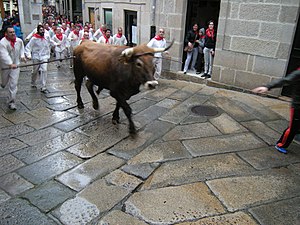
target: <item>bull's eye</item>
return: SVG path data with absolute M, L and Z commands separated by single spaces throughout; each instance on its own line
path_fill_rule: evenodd
M 141 68 L 143 67 L 144 63 L 143 64 L 142 60 L 138 59 L 136 61 L 136 67 Z

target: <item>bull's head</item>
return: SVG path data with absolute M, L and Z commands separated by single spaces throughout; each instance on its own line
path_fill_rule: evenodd
M 145 78 L 147 78 L 141 83 L 145 84 L 145 88 L 149 89 L 156 88 L 154 87 L 158 85 L 158 82 L 153 80 L 154 68 L 152 63 L 154 54 L 155 53 L 167 51 L 169 49 L 170 49 L 174 42 L 174 38 L 170 45 L 166 48 L 150 48 L 145 45 L 135 46 L 137 47 L 128 48 L 122 51 L 120 59 L 122 61 L 126 64 L 129 63 L 134 63 L 135 68 L 139 70 L 144 71 Z

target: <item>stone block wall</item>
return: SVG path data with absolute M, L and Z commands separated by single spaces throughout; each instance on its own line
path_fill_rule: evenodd
M 247 89 L 251 89 L 259 85 L 265 84 L 269 82 L 273 79 L 277 79 L 283 77 L 287 68 L 289 57 L 293 42 L 293 39 L 299 15 L 299 0 L 221 0 L 221 7 L 220 11 L 216 52 L 212 79 L 216 81 L 230 85 Z M 273 94 L 279 94 L 281 90 L 277 90 Z

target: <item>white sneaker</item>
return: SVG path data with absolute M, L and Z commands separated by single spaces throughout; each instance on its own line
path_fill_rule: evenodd
M 10 110 L 16 110 L 17 109 L 15 103 L 14 102 L 10 102 L 8 106 Z
M 35 82 L 31 82 L 31 87 L 33 88 L 37 88 L 37 84 Z

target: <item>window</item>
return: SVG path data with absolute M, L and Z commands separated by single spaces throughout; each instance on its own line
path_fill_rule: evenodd
M 104 22 L 107 26 L 108 29 L 112 30 L 112 9 L 104 9 Z

